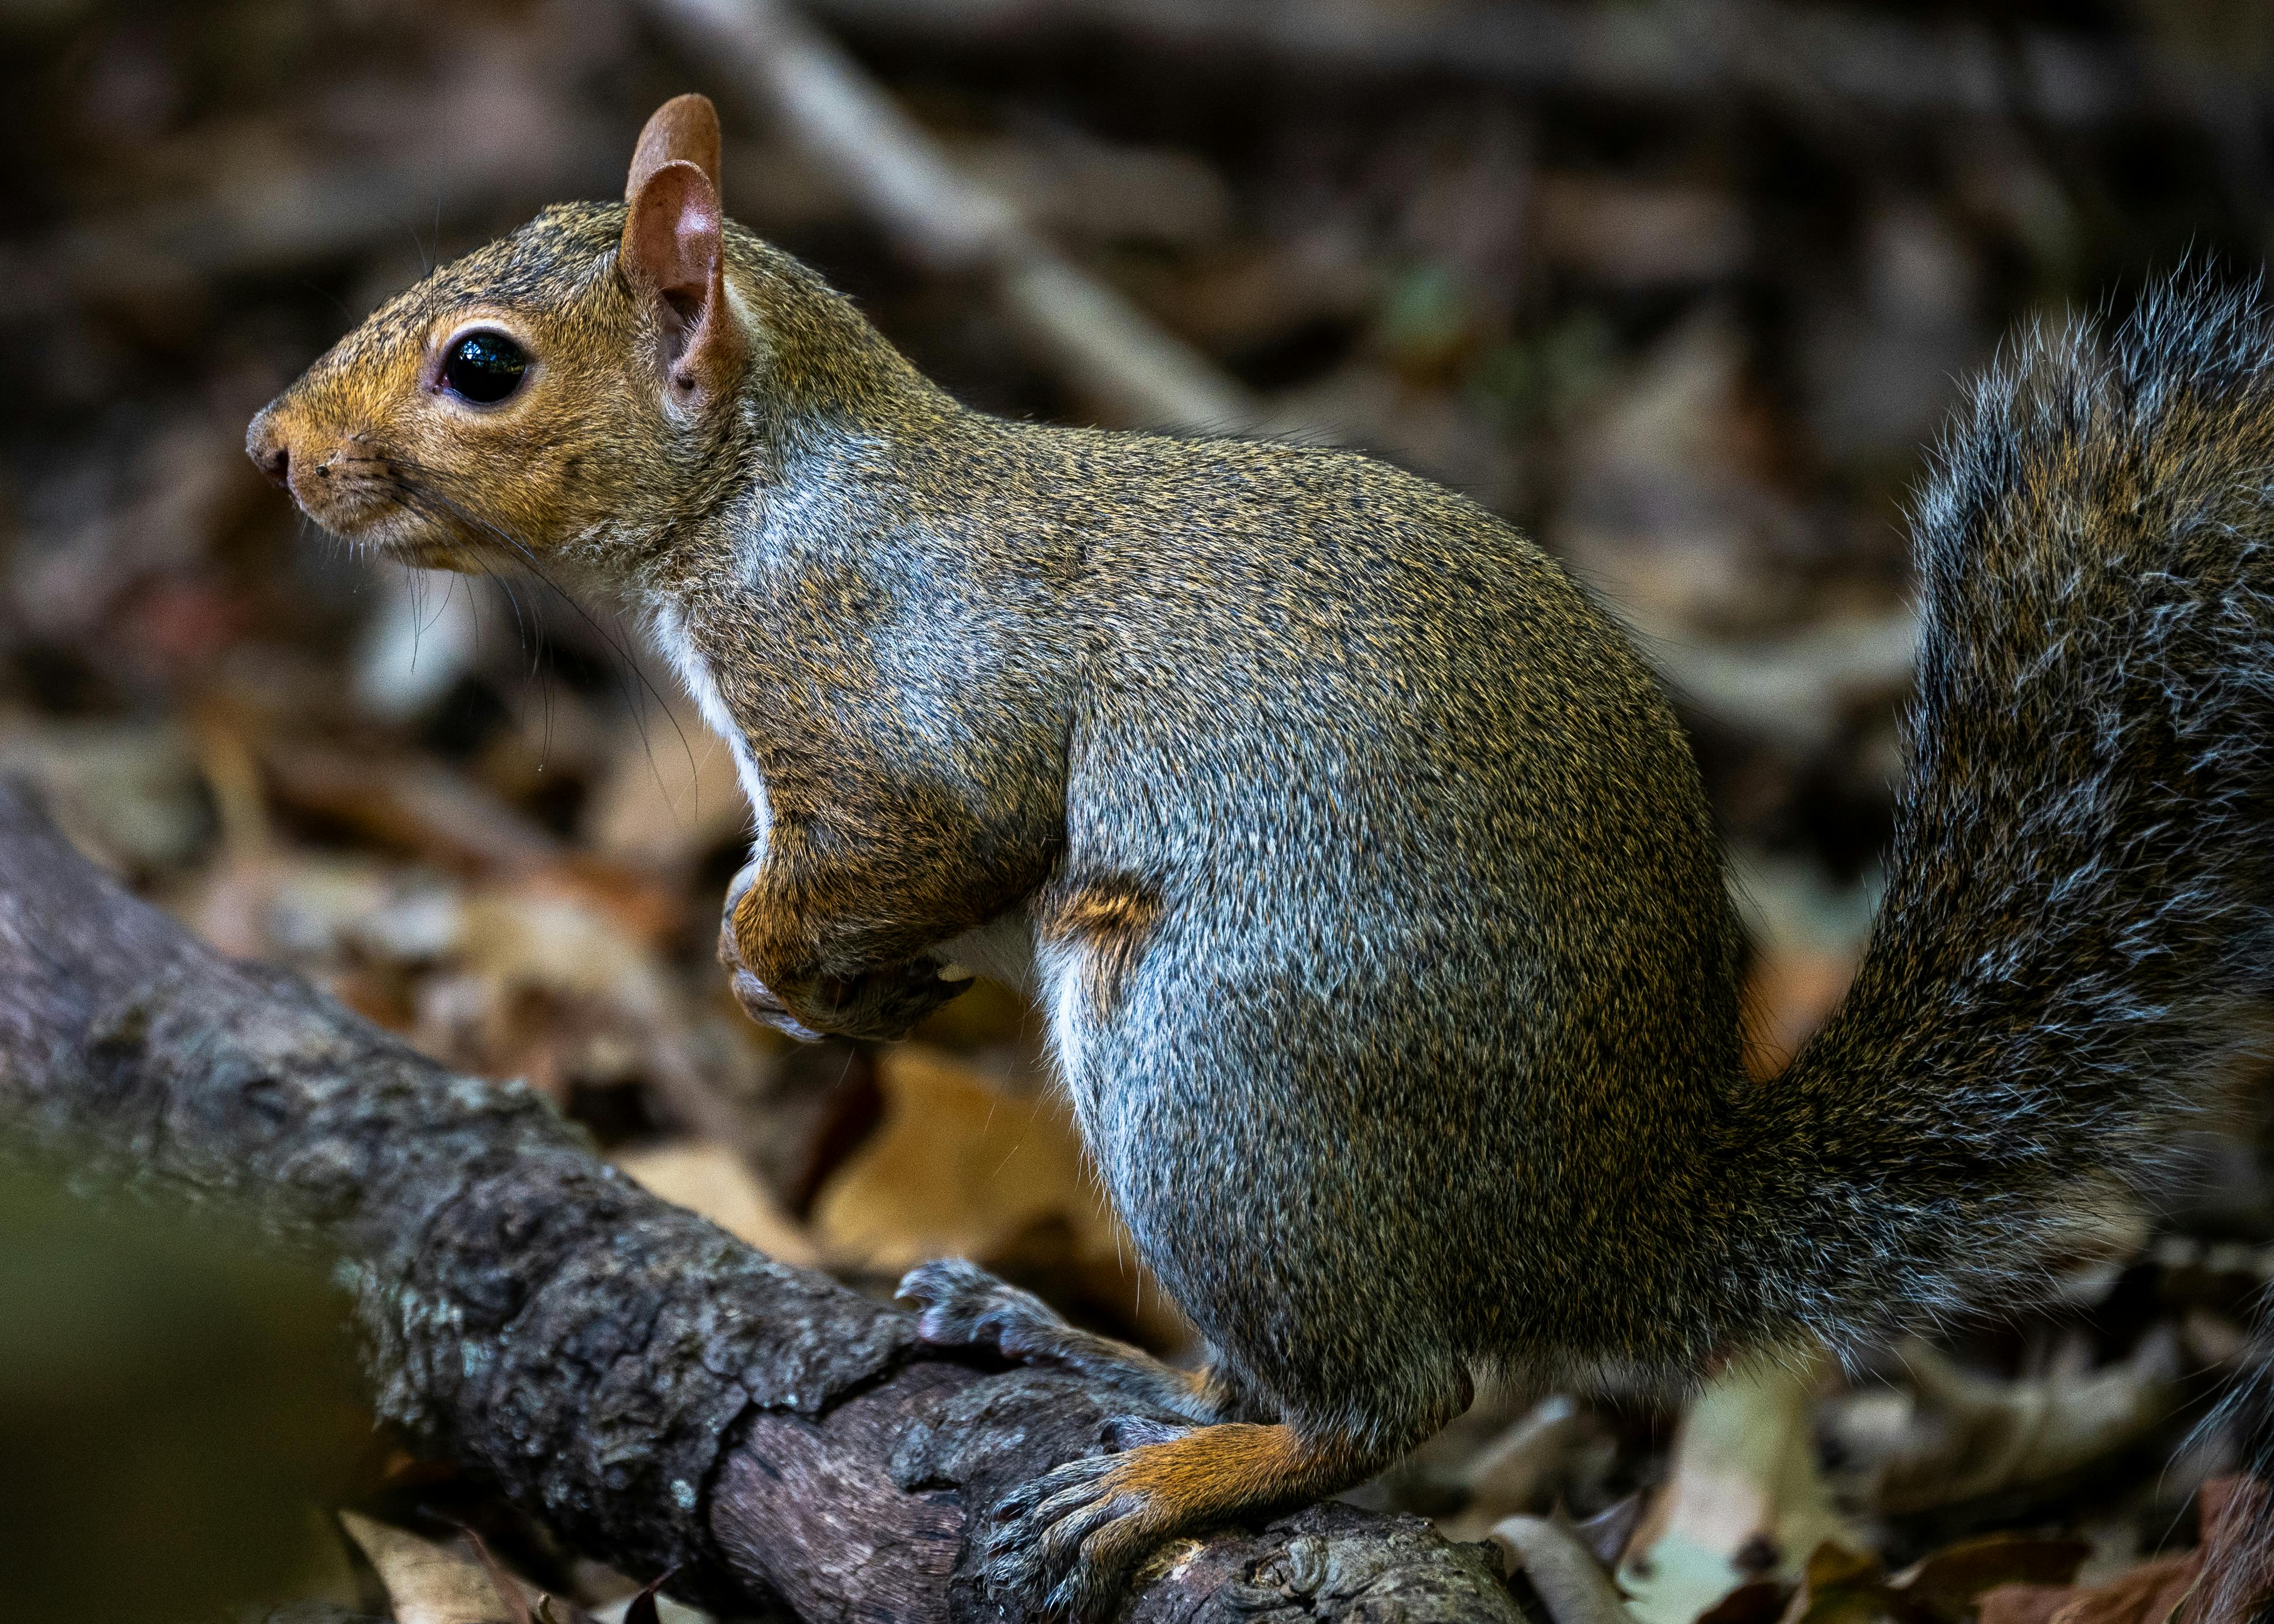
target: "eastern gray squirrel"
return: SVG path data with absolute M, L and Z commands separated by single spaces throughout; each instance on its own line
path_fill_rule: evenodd
M 1094 1615 L 1167 1535 L 1365 1479 L 1460 1413 L 1485 1372 L 1531 1383 L 1683 1385 L 1729 1356 L 1857 1338 L 2037 1289 L 2061 1250 L 2153 1181 L 2172 1132 L 2253 1056 L 2274 964 L 2269 743 L 2274 741 L 2274 331 L 2255 299 L 2180 283 L 2152 290 L 2118 332 L 2027 336 L 1974 391 L 1916 510 L 1923 644 L 1886 898 L 1851 992 L 1780 1078 L 1756 1083 L 1739 1063 L 1738 932 L 1698 772 L 1666 696 L 1613 621 L 1539 547 L 1471 500 L 1343 450 L 1009 423 L 952 401 L 804 266 L 723 220 L 711 104 L 678 97 L 641 134 L 622 204 L 562 204 L 388 302 L 254 419 L 248 450 L 323 526 L 418 565 L 533 557 L 641 604 L 711 723 L 732 743 L 757 828 L 721 945 L 744 1007 L 788 1031 L 892 1036 L 960 990 L 968 966 L 1030 984 L 1095 1162 L 1148 1263 L 1209 1342 L 1213 1362 L 1190 1375 L 1081 1331 L 968 1263 L 927 1265 L 904 1282 L 928 1337 L 1073 1364 L 1193 1423 L 1126 1428 L 1122 1447 L 1013 1492 L 990 1525 L 990 1583 L 1034 1605 Z

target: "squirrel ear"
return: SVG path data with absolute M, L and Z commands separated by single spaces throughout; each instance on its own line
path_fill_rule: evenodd
M 692 162 L 710 182 L 714 192 L 719 191 L 720 132 L 716 109 L 706 96 L 687 93 L 666 102 L 648 120 L 638 139 L 629 169 L 625 196 L 626 204 L 634 202 L 649 177 L 667 162 Z
M 724 223 L 717 192 L 709 177 L 691 161 L 674 159 L 664 162 L 643 178 L 629 206 L 620 247 L 620 267 L 636 295 L 653 303 L 665 341 L 664 360 L 669 399 L 691 403 L 728 387 L 743 350 L 742 335 L 728 304 L 725 280 Z

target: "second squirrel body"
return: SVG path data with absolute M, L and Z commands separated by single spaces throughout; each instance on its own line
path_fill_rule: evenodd
M 2274 465 L 2274 342 L 2241 304 L 2151 307 L 2113 359 L 2077 342 L 1986 388 L 1922 511 L 1923 696 L 1886 908 L 1852 996 L 1783 1079 L 1750 1082 L 1739 1062 L 1736 929 L 1698 772 L 1667 701 L 1614 623 L 1537 547 L 1471 501 L 1340 451 L 1012 425 L 956 406 L 804 267 L 722 222 L 708 104 L 681 97 L 650 122 L 622 206 L 566 205 L 393 301 L 260 416 L 248 445 L 320 521 L 431 563 L 521 553 L 603 581 L 645 605 L 710 720 L 731 739 L 760 824 L 723 946 L 746 1008 L 791 1030 L 893 1035 L 960 989 L 941 971 L 1008 941 L 1030 973 L 1085 1139 L 1145 1258 L 1209 1341 L 1215 1363 L 1190 1378 L 1059 1323 L 1034 1300 L 961 1264 L 911 1275 L 929 1335 L 1072 1363 L 1207 1425 L 1132 1428 L 1124 1451 L 1065 1467 L 1004 1504 L 990 1572 L 1003 1590 L 1091 1611 L 1158 1539 L 1221 1515 L 1347 1487 L 1465 1409 L 1473 1375 L 1683 1384 L 1722 1357 L 1856 1335 L 2031 1285 L 2068 1237 L 2145 1182 L 2165 1130 L 2249 1049 L 2272 958 L 2265 741 L 2274 738 L 2273 522 L 2251 470 Z M 526 366 L 463 349 L 485 331 L 510 341 Z

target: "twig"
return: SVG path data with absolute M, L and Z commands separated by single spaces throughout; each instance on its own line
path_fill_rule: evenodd
M 1100 34 L 1218 62 L 1254 57 L 1339 76 L 1428 76 L 1528 93 L 1562 92 L 1603 101 L 1698 104 L 1751 95 L 1807 115 L 1864 112 L 1919 117 L 2027 116 L 2057 126 L 2083 126 L 2163 112 L 2211 125 L 2213 86 L 2159 84 L 2126 56 L 2073 32 L 2029 28 L 2006 40 L 1978 25 L 1920 23 L 1756 0 L 1604 7 L 1517 0 L 1485 6 L 1325 5 L 1294 0 L 808 0 L 833 23 L 976 48 L 1059 45 L 1069 34 L 1096 41 Z
M 828 35 L 780 0 L 644 0 L 648 10 L 681 44 L 691 61 L 716 65 L 723 94 L 779 122 L 784 132 L 838 179 L 885 231 L 934 269 L 990 282 L 1005 315 L 1099 411 L 1118 423 L 1138 426 L 1246 430 L 1262 417 L 1261 405 L 1206 358 L 1159 327 L 1118 291 L 1069 260 L 1025 222 L 1015 207 L 958 169 L 942 147 Z
M 1918 629 L 1916 614 L 1904 611 L 1807 628 L 1782 637 L 1748 643 L 1706 643 L 1663 628 L 1636 627 L 1646 654 L 1682 702 L 1733 729 L 1803 753 L 1831 744 L 1854 707 L 1886 699 L 1907 686 L 1915 660 Z

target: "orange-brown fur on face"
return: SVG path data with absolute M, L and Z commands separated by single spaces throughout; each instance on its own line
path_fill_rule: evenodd
M 577 539 L 606 532 L 629 506 L 650 500 L 657 475 L 668 471 L 666 424 L 630 365 L 643 316 L 616 275 L 613 246 L 621 227 L 621 209 L 574 205 L 547 210 L 527 228 L 442 269 L 381 307 L 256 418 L 247 437 L 257 460 L 286 452 L 291 493 L 307 513 L 333 532 L 416 563 L 461 568 L 546 559 Z M 456 400 L 439 386 L 437 372 L 446 342 L 476 326 L 493 326 L 519 341 L 534 360 L 525 385 L 508 401 L 486 409 Z
M 292 496 L 326 530 L 410 562 L 465 570 L 516 563 L 561 568 L 581 584 L 635 592 L 673 586 L 722 567 L 720 521 L 736 496 L 765 481 L 821 421 L 856 432 L 867 418 L 947 404 L 855 312 L 806 267 L 736 227 L 724 226 L 722 284 L 739 336 L 691 412 L 667 395 L 672 318 L 662 300 L 633 286 L 620 262 L 627 210 L 619 204 L 572 203 L 550 207 L 517 231 L 444 267 L 382 305 L 253 419 L 247 450 L 264 466 L 285 451 Z M 476 326 L 494 326 L 524 346 L 535 363 L 523 388 L 497 407 L 471 407 L 437 386 L 444 343 Z

